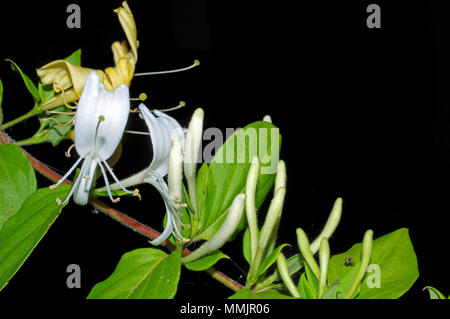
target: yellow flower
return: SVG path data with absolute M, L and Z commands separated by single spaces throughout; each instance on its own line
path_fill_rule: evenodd
M 111 47 L 113 54 L 115 67 L 108 67 L 104 70 L 96 70 L 74 65 L 64 60 L 55 60 L 45 65 L 37 70 L 37 74 L 44 85 L 52 84 L 55 92 L 60 93 L 48 101 L 42 106 L 48 109 L 76 101 L 80 98 L 87 76 L 90 71 L 95 71 L 99 76 L 101 81 L 107 90 L 113 91 L 121 84 L 125 84 L 129 86 L 134 74 L 135 66 L 137 59 L 137 49 L 139 45 L 137 38 L 137 31 L 134 19 L 131 11 L 126 1 L 122 3 L 123 7 L 118 8 L 114 10 L 118 17 L 131 49 L 129 51 L 126 41 L 119 42 L 119 41 L 114 42 Z

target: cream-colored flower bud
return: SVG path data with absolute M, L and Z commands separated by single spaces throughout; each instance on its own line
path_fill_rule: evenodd
M 181 200 L 182 196 L 182 180 L 183 160 L 183 156 L 182 147 L 180 142 L 178 138 L 174 138 L 172 141 L 172 146 L 170 152 L 168 166 L 168 183 L 169 195 L 176 200 Z
M 190 200 L 193 206 L 195 211 L 197 211 L 196 188 L 196 169 L 198 157 L 201 150 L 201 146 L 203 131 L 203 127 L 204 111 L 200 108 L 195 110 L 189 125 L 186 136 L 185 152 L 184 157 L 184 172 L 187 181 Z
M 232 235 L 235 231 L 241 219 L 244 210 L 245 198 L 245 194 L 241 193 L 236 196 L 231 205 L 228 213 L 225 220 L 222 225 L 216 233 L 200 247 L 187 256 L 182 258 L 183 263 L 191 262 L 211 252 L 213 252 L 221 248 Z

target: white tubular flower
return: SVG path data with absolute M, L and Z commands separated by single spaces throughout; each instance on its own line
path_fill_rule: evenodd
M 65 180 L 80 163 L 84 159 L 80 172 L 75 181 L 67 197 L 61 204 L 65 204 L 73 194 L 75 203 L 82 205 L 86 205 L 88 201 L 90 189 L 95 178 L 96 169 L 98 164 L 102 172 L 110 199 L 114 202 L 118 200 L 113 198 L 109 188 L 109 184 L 104 165 L 117 183 L 127 192 L 132 193 L 122 186 L 106 161 L 111 157 L 118 145 L 122 137 L 128 117 L 130 105 L 129 98 L 129 90 L 127 84 L 121 84 L 113 91 L 108 91 L 100 82 L 99 75 L 93 71 L 88 74 L 84 88 L 79 101 L 75 117 L 75 149 L 80 157 L 64 176 L 55 184 L 50 187 L 52 188 L 57 187 L 61 182 Z
M 186 142 L 185 153 L 184 170 L 188 186 L 188 190 L 190 199 L 195 211 L 197 211 L 196 186 L 196 169 L 198 158 L 199 153 L 201 150 L 201 146 L 203 130 L 203 125 L 204 113 L 202 109 L 198 108 L 194 113 L 190 122 L 186 135 Z
M 145 180 L 148 183 L 152 184 L 160 193 L 164 200 L 166 209 L 167 217 L 166 227 L 161 235 L 150 243 L 154 245 L 158 245 L 165 241 L 172 233 L 178 241 L 186 242 L 189 240 L 182 236 L 181 231 L 183 224 L 181 220 L 181 211 L 184 205 L 180 203 L 182 196 L 182 173 L 183 153 L 182 146 L 178 138 L 173 138 L 168 164 L 168 172 L 169 188 L 164 179 L 156 172 L 147 176 Z
M 141 102 L 139 109 L 148 127 L 153 151 L 153 159 L 149 166 L 143 170 L 127 178 L 122 180 L 120 186 L 118 183 L 111 185 L 111 189 L 113 190 L 121 188 L 121 185 L 127 187 L 145 183 L 147 178 L 156 175 L 163 178 L 167 175 L 168 169 L 168 163 L 169 155 L 173 139 L 177 138 L 184 149 L 185 138 L 183 130 L 179 123 L 175 119 L 160 111 L 156 110 L 151 111 Z M 105 191 L 105 187 L 98 190 L 101 191 Z

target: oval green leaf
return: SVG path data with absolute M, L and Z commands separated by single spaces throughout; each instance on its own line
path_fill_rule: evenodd
M 2 228 L 4 223 L 18 212 L 23 203 L 29 195 L 35 192 L 37 188 L 34 170 L 24 152 L 17 146 L 9 144 L 2 144 L 0 147 L 0 231 Z
M 371 264 L 378 265 L 380 272 L 380 282 L 379 289 L 375 286 L 367 284 L 372 274 L 368 273 L 361 283 L 361 288 L 357 299 L 393 299 L 398 298 L 408 291 L 419 276 L 417 258 L 409 236 L 408 229 L 402 228 L 378 238 L 373 241 L 373 246 Z M 355 245 L 346 252 L 332 257 L 329 262 L 328 281 L 331 284 L 338 280 L 342 280 L 349 271 L 354 267 L 359 268 L 361 255 L 361 243 Z M 354 263 L 353 267 L 346 266 L 345 259 L 350 257 Z
M 123 255 L 113 273 L 106 280 L 95 285 L 87 297 L 89 299 L 169 299 L 174 297 L 177 290 L 181 267 L 181 256 L 179 251 L 173 252 L 169 255 L 159 249 L 151 248 L 141 248 L 129 252 Z
M 61 185 L 53 190 L 46 188 L 42 188 L 33 193 L 27 198 L 18 212 L 7 220 L 0 231 L 0 291 L 19 269 L 59 215 L 61 211 L 62 207 L 56 202 L 57 198 L 64 199 L 70 188 L 68 185 Z
M 207 269 L 211 267 L 218 261 L 221 259 L 226 258 L 228 259 L 229 257 L 221 252 L 222 251 L 215 251 L 213 252 L 193 261 L 188 263 L 184 264 L 187 269 L 194 271 L 202 271 Z

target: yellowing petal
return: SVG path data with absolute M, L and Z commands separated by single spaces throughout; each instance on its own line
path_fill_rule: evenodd
M 113 10 L 118 14 L 119 20 L 125 33 L 133 54 L 137 63 L 137 56 L 138 58 L 137 51 L 138 44 L 137 37 L 137 31 L 135 21 L 132 13 L 126 1 L 121 4 L 124 6 Z

